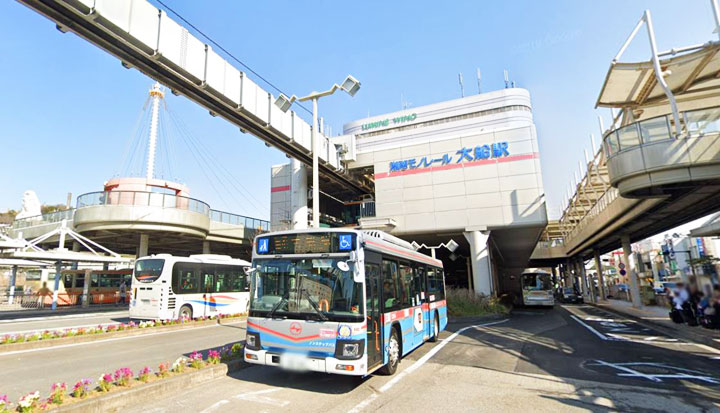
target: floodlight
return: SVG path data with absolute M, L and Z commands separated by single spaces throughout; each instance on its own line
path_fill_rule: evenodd
M 349 74 L 342 84 L 341 88 L 351 96 L 354 96 L 360 88 L 361 84 L 357 79 L 350 75 Z
M 449 250 L 451 253 L 455 251 L 459 246 L 455 241 L 451 239 L 452 240 L 448 241 L 445 245 L 445 248 Z
M 287 112 L 287 111 L 291 106 L 293 102 L 293 98 L 289 98 L 285 95 L 281 93 L 274 102 L 277 107 L 283 112 Z

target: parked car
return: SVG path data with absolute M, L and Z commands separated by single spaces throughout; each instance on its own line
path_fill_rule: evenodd
M 573 288 L 564 288 L 562 291 L 562 295 L 559 299 L 564 303 L 583 303 L 583 297 L 576 292 Z

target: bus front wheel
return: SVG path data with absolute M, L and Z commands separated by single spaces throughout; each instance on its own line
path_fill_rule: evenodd
M 388 342 L 388 363 L 382 368 L 380 372 L 385 375 L 392 375 L 396 372 L 400 359 L 401 354 L 400 351 L 400 345 L 399 336 L 396 329 L 392 327 L 390 338 Z
M 178 315 L 179 319 L 192 319 L 193 312 L 191 307 L 187 305 L 185 305 L 181 307 L 181 308 Z

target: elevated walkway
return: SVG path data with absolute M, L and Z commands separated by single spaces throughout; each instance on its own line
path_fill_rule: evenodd
M 659 53 L 655 50 L 654 35 L 649 12 L 648 11 L 612 62 L 596 105 L 620 109 L 610 128 L 603 132 L 602 145 L 591 160 L 586 158 L 585 174 L 575 185 L 562 216 L 554 228 L 548 227 L 531 257 L 535 265 L 564 263 L 569 260 L 588 259 L 648 237 L 711 213 L 720 209 L 720 41 Z M 651 40 L 652 59 L 643 62 L 621 63 L 618 59 L 643 24 L 647 25 Z
M 197 199 L 170 194 L 138 191 L 113 191 L 90 192 L 77 198 L 77 208 L 16 220 L 9 229 L 9 235 L 31 240 L 60 227 L 64 219 L 70 228 L 92 239 L 100 240 L 112 250 L 134 255 L 139 233 L 150 234 L 155 244 L 167 244 L 170 249 L 179 252 L 186 250 L 195 254 L 202 251 L 202 241 L 212 242 L 221 251 L 243 246 L 246 250 L 251 244 L 256 234 L 270 230 L 268 221 L 210 209 L 209 205 Z M 57 243 L 57 236 L 43 241 L 47 244 Z
M 176 94 L 180 94 L 203 106 L 214 116 L 220 116 L 238 126 L 242 132 L 249 133 L 307 165 L 312 165 L 311 126 L 293 111 L 283 112 L 274 103 L 276 97 L 261 88 L 245 73 L 240 71 L 208 45 L 196 37 L 162 10 L 158 9 L 146 0 L 130 0 L 119 2 L 103 0 L 59 0 L 55 1 L 19 0 L 24 4 L 53 21 L 61 32 L 71 31 L 120 59 L 126 68 L 135 68 L 168 87 Z M 333 144 L 320 132 L 318 144 L 321 174 L 327 179 L 324 189 L 334 185 L 340 193 L 372 194 L 372 181 L 365 176 L 348 174 L 343 163 L 344 149 Z

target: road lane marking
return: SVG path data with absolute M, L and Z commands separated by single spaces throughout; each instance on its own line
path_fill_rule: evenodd
M 465 331 L 471 329 L 477 329 L 507 322 L 510 319 L 505 319 L 498 321 L 476 325 L 467 326 L 460 329 L 441 341 L 438 345 L 434 346 L 431 350 L 407 368 L 378 389 L 378 393 L 374 393 L 347 412 L 350 413 L 356 413 L 361 411 L 379 397 L 379 393 L 383 393 L 389 390 L 406 376 L 410 374 L 426 363 L 431 358 L 441 350 L 445 346 L 452 341 L 459 335 Z
M 11 351 L 9 352 L 0 353 L 0 357 L 27 353 L 60 349 L 92 344 L 105 343 L 109 342 L 148 337 L 173 333 L 182 332 L 194 331 L 208 328 L 221 327 L 225 325 L 238 324 L 246 322 L 244 321 L 237 321 L 239 322 L 218 324 L 177 330 L 149 333 L 123 337 L 111 338 L 100 340 L 85 342 L 68 344 L 32 349 Z
M 593 360 L 598 364 L 587 364 L 590 366 L 607 366 L 625 372 L 616 374 L 623 377 L 638 377 L 647 379 L 656 382 L 662 382 L 662 379 L 688 379 L 702 381 L 711 384 L 720 384 L 719 380 L 713 377 L 704 375 L 702 372 L 688 369 L 675 367 L 664 363 L 644 362 L 610 363 L 599 360 Z M 661 369 L 678 372 L 673 374 L 661 373 L 644 373 L 635 369 L 631 369 L 630 366 L 635 367 L 649 367 L 656 370 Z
M 607 337 L 589 325 L 584 322 L 574 315 L 571 314 L 570 317 L 577 321 L 580 324 L 597 336 L 603 340 L 611 340 L 611 339 Z
M 273 389 L 269 389 L 257 391 L 238 394 L 232 397 L 234 399 L 259 403 L 272 405 L 278 407 L 285 407 L 291 403 L 288 401 L 274 399 L 270 397 L 263 395 L 281 390 L 278 388 Z
M 220 400 L 209 407 L 201 411 L 201 413 L 209 413 L 214 411 L 218 408 L 225 404 L 229 403 L 229 401 L 227 400 Z

